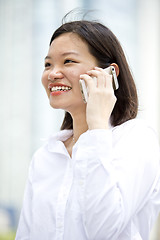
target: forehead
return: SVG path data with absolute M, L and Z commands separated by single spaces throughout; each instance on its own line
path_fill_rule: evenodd
M 63 53 L 63 52 L 67 51 L 71 51 L 73 50 L 79 52 L 88 52 L 89 54 L 89 49 L 87 44 L 85 40 L 82 40 L 78 34 L 74 33 L 65 33 L 61 35 L 54 39 L 50 46 L 49 51 L 50 52 L 54 53 L 59 52 Z

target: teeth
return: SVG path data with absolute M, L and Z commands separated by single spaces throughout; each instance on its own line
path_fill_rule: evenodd
M 54 87 L 51 88 L 52 93 L 54 91 L 66 91 L 71 89 L 71 87 L 66 87 L 68 86 L 64 87 L 66 86 L 56 86 Z

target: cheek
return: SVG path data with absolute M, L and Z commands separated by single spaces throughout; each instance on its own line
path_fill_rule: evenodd
M 70 77 L 72 81 L 72 82 L 77 84 L 78 83 L 79 85 L 80 75 L 84 73 L 84 69 L 75 69 L 77 70 L 73 69 L 69 72 Z
M 69 73 L 70 77 L 71 75 L 72 81 L 73 79 L 76 80 L 80 77 L 78 76 L 80 76 L 79 71 L 73 70 L 72 69 Z
M 43 73 L 41 79 L 42 84 L 46 89 L 46 87 L 48 84 L 47 74 L 45 73 Z
M 46 92 L 48 97 L 50 96 L 50 92 L 48 88 L 48 74 L 44 73 L 43 72 L 41 79 L 42 84 Z

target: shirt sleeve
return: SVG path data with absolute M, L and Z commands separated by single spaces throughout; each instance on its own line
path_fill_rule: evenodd
M 157 138 L 154 133 L 149 127 L 138 124 L 128 123 L 113 130 L 91 130 L 81 135 L 75 147 L 74 160 L 75 158 L 75 175 L 79 197 L 79 200 L 83 215 L 84 226 L 89 239 L 97 240 L 102 239 L 108 240 L 117 238 L 124 229 L 131 218 L 145 205 L 152 193 L 157 182 L 159 165 L 159 148 Z
M 32 209 L 31 211 L 32 193 L 32 162 L 29 169 L 29 173 L 25 189 L 24 195 L 23 206 L 21 212 L 18 226 L 16 234 L 16 236 L 15 240 L 29 240 L 30 238 L 30 229 L 31 219 L 31 215 Z

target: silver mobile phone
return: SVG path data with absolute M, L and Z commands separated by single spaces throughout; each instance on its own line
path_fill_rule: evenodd
M 110 66 L 104 69 L 108 74 L 112 75 L 113 83 L 112 81 L 113 87 L 114 88 L 112 89 L 117 90 L 119 87 L 118 81 L 116 73 L 114 66 Z M 80 90 L 81 88 L 82 97 L 85 103 L 87 103 L 88 97 L 88 90 L 87 88 L 84 80 L 80 79 Z M 97 79 L 96 76 L 95 78 L 94 76 L 93 79 L 96 83 Z

